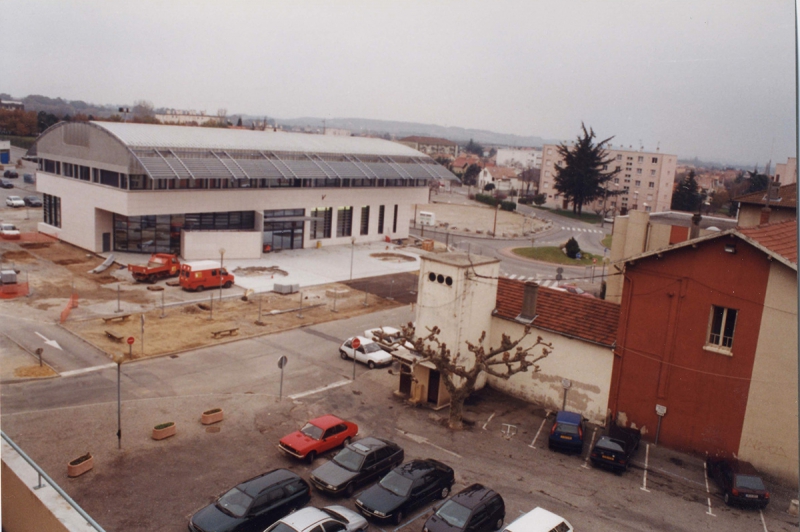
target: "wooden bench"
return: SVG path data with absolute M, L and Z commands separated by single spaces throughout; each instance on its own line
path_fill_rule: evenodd
M 118 320 L 118 321 L 123 322 L 129 318 L 131 314 L 124 314 L 124 315 L 108 317 L 103 317 L 104 322 L 107 323 Z
M 232 336 L 238 334 L 238 328 L 239 327 L 225 330 L 216 331 L 212 331 L 212 335 L 215 339 L 226 336 Z
M 122 343 L 124 339 L 124 337 L 120 336 L 118 336 L 108 331 L 104 331 L 106 335 L 109 339 L 118 343 Z

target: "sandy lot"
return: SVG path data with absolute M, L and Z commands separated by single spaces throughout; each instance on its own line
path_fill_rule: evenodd
M 480 234 L 485 234 L 493 231 L 496 213 L 497 217 L 497 235 L 501 237 L 520 237 L 532 233 L 546 225 L 544 221 L 517 213 L 500 210 L 480 204 L 474 205 L 462 205 L 442 203 L 433 203 L 417 206 L 417 221 L 421 211 L 434 213 L 437 227 Z

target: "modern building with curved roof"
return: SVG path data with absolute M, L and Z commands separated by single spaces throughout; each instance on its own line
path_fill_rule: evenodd
M 60 122 L 41 134 L 27 155 L 38 159 L 37 190 L 43 194 L 44 220 L 39 230 L 91 251 L 174 252 L 189 260 L 218 257 L 220 247 L 226 248 L 226 258 L 259 258 L 263 251 L 346 244 L 407 237 L 414 204 L 427 202 L 429 180 L 454 179 L 452 174 L 428 156 L 403 145 L 375 138 L 325 136 L 294 133 L 110 122 Z

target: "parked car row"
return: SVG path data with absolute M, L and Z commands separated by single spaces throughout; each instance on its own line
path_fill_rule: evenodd
M 751 464 L 734 458 L 709 457 L 705 463 L 709 475 L 718 485 L 722 492 L 724 502 L 729 505 L 753 506 L 763 508 L 769 503 L 770 495 L 758 473 Z M 633 456 L 639 447 L 642 434 L 637 430 L 619 426 L 613 423 L 609 426 L 607 433 L 601 436 L 590 451 L 589 457 L 593 465 L 611 470 L 621 474 L 629 468 Z M 550 432 L 548 447 L 552 450 L 560 450 L 582 454 L 584 445 L 585 421 L 580 414 L 566 411 L 559 411 Z
M 27 206 L 32 207 L 42 207 L 42 202 L 40 198 L 36 196 L 27 196 L 21 199 L 19 196 L 11 195 L 6 198 L 6 205 L 14 208 Z
M 331 459 L 312 471 L 308 482 L 295 473 L 286 469 L 276 469 L 245 481 L 225 492 L 190 518 L 188 526 L 190 532 L 231 532 L 250 531 L 283 532 L 363 532 L 368 528 L 368 521 L 401 523 L 409 513 L 436 500 L 447 500 L 436 507 L 433 514 L 421 528 L 426 532 L 492 532 L 502 529 L 506 513 L 504 499 L 495 491 L 480 484 L 473 484 L 448 499 L 455 482 L 455 473 L 451 467 L 435 459 L 416 459 L 404 463 L 405 451 L 394 442 L 372 436 L 352 441 L 358 433 L 358 425 L 331 415 L 325 415 L 308 421 L 302 428 L 280 439 L 277 447 L 288 456 L 311 461 L 321 453 L 334 448 L 342 447 Z M 311 501 L 311 485 L 322 492 L 349 497 L 354 495 L 356 488 L 367 487 L 354 497 L 357 512 L 338 505 L 319 508 L 305 506 Z M 506 530 L 532 532 L 541 529 L 512 523 Z M 567 528 L 544 528 L 540 530 L 573 530 L 563 519 Z M 532 513 L 555 516 L 537 507 Z

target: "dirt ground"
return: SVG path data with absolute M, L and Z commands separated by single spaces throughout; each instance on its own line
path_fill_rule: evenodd
M 209 302 L 193 303 L 163 309 L 163 318 L 161 309 L 135 314 L 124 320 L 105 321 L 102 317 L 78 321 L 67 321 L 64 325 L 67 329 L 113 356 L 128 356 L 128 347 L 124 340 L 132 336 L 135 340 L 132 351 L 133 359 L 163 355 L 223 342 L 232 338 L 241 339 L 364 314 L 394 307 L 401 304 L 368 295 L 368 306 L 364 306 L 364 294 L 340 284 L 332 284 L 303 290 L 301 308 L 300 293 L 285 295 L 271 293 L 256 297 L 219 300 L 217 291 L 209 291 Z M 232 336 L 225 333 L 216 338 L 211 333 L 236 329 Z M 144 342 L 142 342 L 141 315 L 145 317 Z M 259 321 L 259 306 L 261 306 L 261 318 Z M 112 339 L 112 335 L 120 340 Z
M 157 305 L 158 293 L 148 289 L 153 286 L 132 281 L 124 268 L 115 263 L 105 272 L 98 274 L 87 273 L 102 262 L 103 258 L 62 242 L 4 242 L 0 259 L 5 266 L 18 269 L 20 278 L 29 280 L 32 296 L 14 301 L 10 304 L 28 306 L 56 319 L 74 291 L 78 294 L 78 308 L 73 310 L 63 327 L 109 354 L 110 358 L 128 355 L 127 337 L 134 337 L 133 359 L 158 356 L 236 339 L 241 339 L 364 314 L 402 305 L 403 301 L 385 299 L 374 294 L 374 284 L 366 288 L 367 292 L 337 283 L 308 288 L 299 293 L 284 295 L 269 293 L 246 297 L 231 297 L 232 290 L 222 290 L 223 300 L 219 299 L 220 291 L 210 290 L 203 294 L 190 294 L 161 282 L 155 286 L 163 289 L 165 306 Z M 239 275 L 286 275 L 280 269 L 265 267 L 235 272 Z M 138 312 L 123 312 L 115 314 L 118 285 L 122 308 L 143 309 Z M 31 369 L 25 369 L 26 377 L 41 376 Z M 215 336 L 211 333 L 236 329 L 234 333 Z M 105 320 L 116 315 L 129 317 L 123 319 Z M 142 343 L 142 315 L 145 323 L 144 338 Z M 195 300 L 206 298 L 201 304 Z

